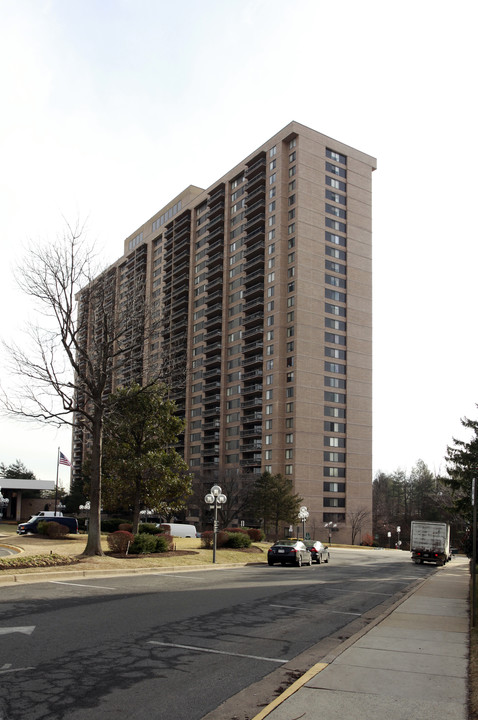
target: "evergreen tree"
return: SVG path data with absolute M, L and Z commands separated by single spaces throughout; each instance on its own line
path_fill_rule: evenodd
M 461 420 L 462 426 L 473 433 L 468 441 L 459 440 L 453 437 L 454 446 L 448 446 L 446 456 L 448 477 L 443 478 L 443 482 L 451 489 L 453 501 L 453 509 L 465 522 L 471 525 L 472 519 L 472 500 L 471 496 L 473 479 L 475 479 L 475 503 L 477 499 L 476 495 L 478 491 L 478 449 L 478 421 L 465 418 Z
M 175 448 L 179 435 L 184 429 L 185 422 L 175 415 L 175 403 L 166 398 L 166 388 L 157 384 L 144 387 L 134 384 L 126 388 L 120 388 L 110 396 L 110 408 L 104 429 L 103 458 L 104 469 L 103 488 L 105 505 L 118 505 L 131 508 L 133 513 L 133 532 L 137 532 L 141 509 L 154 509 L 160 514 L 168 516 L 184 507 L 186 497 L 191 493 L 191 479 L 187 465 Z
M 4 463 L 0 463 L 0 477 L 6 478 L 17 479 L 36 479 L 35 474 L 31 471 L 27 469 L 23 462 L 18 459 L 7 467 Z
M 274 526 L 276 538 L 279 531 L 279 525 L 281 521 L 289 524 L 296 523 L 299 510 L 303 500 L 299 495 L 293 492 L 292 480 L 284 477 L 280 474 L 273 475 L 265 471 L 254 483 L 251 493 L 250 503 L 251 513 L 262 520 L 264 531 L 267 535 L 267 529 L 270 524 Z

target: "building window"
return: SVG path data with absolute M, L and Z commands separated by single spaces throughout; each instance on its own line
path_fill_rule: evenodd
M 346 219 L 346 212 L 344 209 L 334 206 L 330 204 L 326 203 L 325 206 L 325 210 L 326 212 L 342 219 Z
M 346 416 L 346 412 L 344 408 L 341 408 L 325 406 L 324 409 L 324 415 L 326 416 L 338 418 L 345 418 Z
M 346 178 L 346 170 L 335 165 L 329 162 L 326 162 L 326 172 L 328 172 L 339 177 Z
M 324 498 L 323 501 L 323 506 L 326 507 L 345 507 L 345 498 Z
M 324 477 L 345 477 L 345 468 L 329 467 L 324 467 L 323 469 L 323 473 Z
M 346 427 L 345 423 L 341 423 L 326 421 L 324 421 L 324 431 L 328 432 L 345 433 L 346 431 Z
M 285 452 L 285 459 L 288 460 L 292 460 L 293 458 L 293 450 L 291 449 L 286 449 Z
M 326 492 L 339 492 L 344 493 L 345 491 L 345 483 L 333 482 L 328 482 L 324 481 L 323 484 L 323 491 Z
M 286 464 L 285 467 L 285 475 L 288 476 L 292 475 L 293 473 L 293 466 L 290 464 Z
M 331 452 L 324 452 L 323 455 L 324 462 L 337 462 L 344 463 L 346 457 L 345 453 Z
M 324 371 L 329 372 L 341 374 L 345 374 L 346 372 L 346 366 L 342 364 L 336 363 L 332 363 L 328 361 L 324 362 Z
M 332 285 L 336 287 L 346 288 L 346 281 L 345 279 L 334 276 L 327 274 L 325 274 L 325 283 Z
M 339 153 L 328 148 L 326 148 L 326 157 L 342 164 L 346 164 L 347 160 L 345 156 Z
M 336 393 L 328 391 L 324 391 L 324 401 L 327 402 L 331 402 L 345 404 L 346 400 L 346 395 L 342 393 Z
M 345 438 L 343 438 L 332 436 L 324 436 L 323 441 L 324 441 L 324 445 L 330 447 L 339 447 L 344 448 L 346 443 L 346 442 Z
M 325 378 L 324 376 L 324 385 L 327 387 L 333 387 L 339 389 L 346 389 L 346 381 L 343 379 L 334 377 L 330 377 L 326 376 Z
M 342 192 L 346 192 L 346 183 L 335 178 L 334 177 L 326 176 L 326 185 L 342 191 Z
M 346 238 L 326 231 L 325 233 L 325 237 L 326 241 L 330 242 L 336 245 L 339 245 L 345 247 L 346 245 Z M 327 219 L 326 217 L 326 225 L 327 223 L 328 217 Z

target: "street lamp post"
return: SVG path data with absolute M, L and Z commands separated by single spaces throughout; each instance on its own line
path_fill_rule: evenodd
M 324 528 L 325 526 L 328 530 L 328 540 L 330 546 L 331 544 L 331 537 L 333 529 L 337 527 L 337 524 L 332 522 L 327 522 L 329 523 L 325 523 Z
M 224 504 L 227 500 L 226 495 L 222 493 L 222 488 L 218 485 L 214 485 L 211 489 L 210 493 L 206 494 L 204 500 L 214 512 L 213 539 L 213 563 L 217 562 L 216 561 L 217 537 L 218 527 L 218 522 L 217 517 L 218 505 Z
M 400 549 L 401 544 L 400 537 L 401 527 L 399 526 L 397 526 L 397 548 Z
M 472 551 L 472 565 L 471 569 L 472 583 L 472 612 L 471 623 L 472 627 L 475 627 L 476 613 L 476 568 L 477 554 L 476 550 L 477 532 L 477 520 L 476 497 L 476 480 L 473 476 L 472 483 L 472 492 L 471 496 L 472 504 L 472 540 L 473 544 Z
M 302 522 L 303 534 L 303 538 L 305 541 L 305 523 L 309 516 L 309 513 L 306 506 L 302 506 L 299 510 L 298 517 L 301 522 Z

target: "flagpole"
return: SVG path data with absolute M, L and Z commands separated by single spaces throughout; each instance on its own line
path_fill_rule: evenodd
M 57 503 L 58 491 L 59 471 L 59 465 L 60 451 L 60 447 L 58 447 L 57 460 L 56 480 L 55 489 L 55 507 L 54 514 L 56 517 L 57 511 Z

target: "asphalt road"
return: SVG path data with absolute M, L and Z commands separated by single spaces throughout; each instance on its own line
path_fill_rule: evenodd
M 200 720 L 229 698 L 262 679 L 329 636 L 340 635 L 347 626 L 434 571 L 434 566 L 414 566 L 407 552 L 332 550 L 330 564 L 303 568 L 259 565 L 223 570 L 219 569 L 58 582 L 46 582 L 2 588 L 0 598 L 0 720 L 87 720 L 110 719 Z

